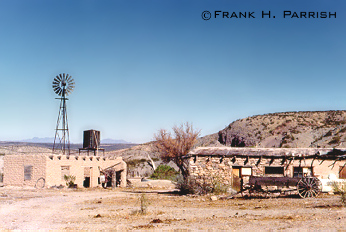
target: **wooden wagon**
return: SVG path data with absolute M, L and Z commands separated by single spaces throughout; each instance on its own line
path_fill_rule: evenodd
M 249 196 L 247 197 L 258 196 L 266 197 L 272 193 L 276 193 L 285 194 L 295 192 L 302 198 L 311 197 L 315 197 L 319 195 L 322 189 L 320 180 L 318 178 L 311 176 L 301 178 L 297 177 L 269 177 L 255 176 L 251 176 L 248 183 L 243 186 L 241 192 L 243 196 Z

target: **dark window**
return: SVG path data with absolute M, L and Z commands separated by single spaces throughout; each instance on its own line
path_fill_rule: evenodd
M 24 167 L 24 180 L 31 180 L 32 176 L 32 167 L 31 165 L 27 165 L 25 166 Z
M 284 173 L 284 167 L 265 167 L 265 174 L 279 174 L 283 175 Z
M 312 176 L 312 168 L 310 167 L 294 167 L 293 170 L 293 177 L 297 177 L 301 178 L 307 176 Z

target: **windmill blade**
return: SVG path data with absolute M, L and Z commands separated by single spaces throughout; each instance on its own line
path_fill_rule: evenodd
M 73 80 L 71 76 L 70 75 L 67 79 L 68 82 L 72 82 Z
M 59 81 L 58 76 L 54 78 L 53 82 L 60 82 L 60 79 Z
M 62 89 L 58 88 L 54 90 L 55 93 L 59 95 L 59 91 Z
M 63 73 L 58 74 L 53 80 L 52 85 L 54 92 L 60 96 L 63 96 L 68 95 L 73 92 L 75 85 L 74 79 L 69 74 Z
M 71 77 L 68 81 L 68 83 L 74 83 L 74 81 Z
M 56 86 L 52 88 L 54 88 L 54 91 L 56 91 L 61 88 L 58 86 Z
M 73 92 L 73 89 L 67 89 L 67 91 L 69 94 Z

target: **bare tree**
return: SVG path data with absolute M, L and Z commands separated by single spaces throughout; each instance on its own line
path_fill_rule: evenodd
M 184 179 L 188 176 L 188 172 L 187 161 L 183 157 L 188 154 L 188 153 L 193 147 L 200 133 L 200 130 L 195 130 L 190 123 L 186 123 L 179 126 L 175 126 L 172 128 L 173 134 L 164 129 L 159 130 L 157 134 L 154 135 L 154 138 L 156 141 L 155 145 L 160 153 L 163 160 L 165 162 L 173 161 L 179 168 Z

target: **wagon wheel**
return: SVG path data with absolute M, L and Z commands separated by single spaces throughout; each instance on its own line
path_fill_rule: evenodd
M 241 191 L 241 196 L 244 198 L 250 198 L 250 193 L 249 189 L 246 189 Z
M 315 177 L 305 177 L 298 181 L 297 188 L 299 196 L 303 198 L 310 197 L 316 197 L 321 191 L 321 183 L 319 179 Z
M 264 198 L 268 198 L 269 196 L 269 190 L 268 186 L 265 186 L 265 187 L 260 190 L 262 190 L 261 193 L 261 197 Z
M 45 179 L 42 177 L 38 179 L 35 184 L 35 188 L 44 188 L 45 186 Z

